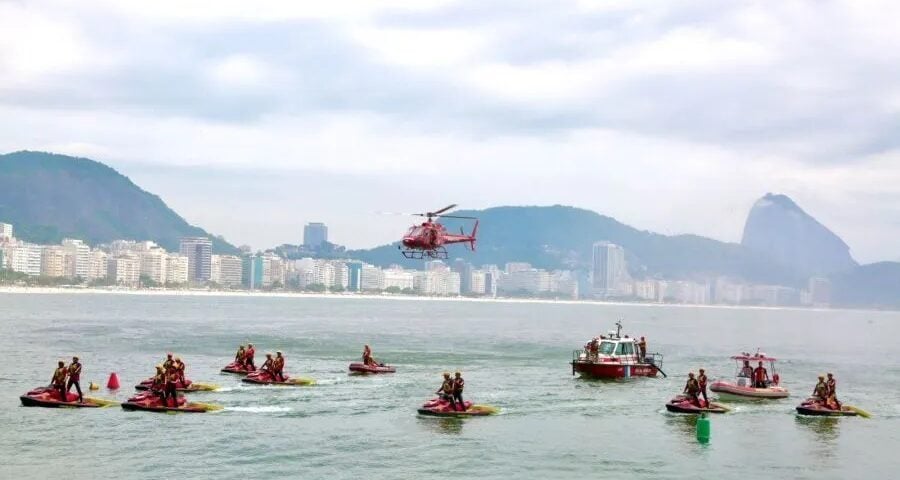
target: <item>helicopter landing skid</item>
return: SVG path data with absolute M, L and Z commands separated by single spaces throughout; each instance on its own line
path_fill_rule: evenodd
M 448 259 L 448 252 L 443 246 L 430 250 L 421 250 L 411 249 L 401 250 L 402 255 L 406 258 L 411 259 L 422 259 L 426 258 L 437 259 Z

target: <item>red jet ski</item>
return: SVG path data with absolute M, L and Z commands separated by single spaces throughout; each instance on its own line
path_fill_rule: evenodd
M 209 384 L 199 383 L 186 379 L 184 383 L 180 381 L 176 382 L 176 390 L 182 392 L 212 391 L 218 389 L 218 386 Z M 150 389 L 153 382 L 153 378 L 149 378 L 141 382 L 135 386 L 135 389 L 145 391 Z
M 680 395 L 666 403 L 666 408 L 669 412 L 687 414 L 716 413 L 725 413 L 730 410 L 723 405 L 712 402 L 708 402 L 701 399 L 699 407 L 695 404 L 686 396 Z
M 284 379 L 283 381 L 276 381 L 272 375 L 267 371 L 258 370 L 247 375 L 247 376 L 241 380 L 246 383 L 266 385 L 295 386 L 305 386 L 315 384 L 315 380 L 310 378 L 300 377 L 291 378 L 287 374 L 283 375 Z
M 797 413 L 802 415 L 817 416 L 855 416 L 859 415 L 859 411 L 854 407 L 844 405 L 839 409 L 830 408 L 818 400 L 812 399 L 808 399 L 796 408 Z
M 214 410 L 218 410 L 222 407 L 214 405 L 201 403 L 188 403 L 186 399 L 182 396 L 177 397 L 177 407 L 173 407 L 169 398 L 165 403 L 159 394 L 153 392 L 147 391 L 139 394 L 131 398 L 126 402 L 121 405 L 124 410 L 137 410 L 157 412 L 171 412 L 202 413 Z
M 499 412 L 499 408 L 488 405 L 474 405 L 469 401 L 464 401 L 465 411 L 454 410 L 449 402 L 440 398 L 436 398 L 426 402 L 418 409 L 418 413 L 422 415 L 448 417 L 486 416 L 495 414 Z
M 66 399 L 62 400 L 61 395 L 59 390 L 51 387 L 38 387 L 19 397 L 24 407 L 38 407 L 57 408 L 61 407 L 72 408 L 93 408 L 109 406 L 116 403 L 112 401 L 88 397 L 83 398 L 84 402 L 79 404 L 77 393 L 69 392 Z
M 383 364 L 375 365 L 367 365 L 361 362 L 354 362 L 349 365 L 349 373 L 364 374 L 396 373 L 396 367 Z
M 238 362 L 232 362 L 221 369 L 221 372 L 226 373 L 232 373 L 236 374 L 245 375 L 256 371 L 256 367 L 248 366 Z

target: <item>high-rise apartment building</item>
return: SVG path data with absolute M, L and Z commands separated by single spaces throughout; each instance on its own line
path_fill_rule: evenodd
M 162 285 L 166 283 L 168 260 L 169 255 L 164 249 L 156 247 L 152 247 L 148 249 L 140 251 L 141 274 L 158 284 Z
M 606 297 L 621 295 L 625 286 L 630 286 L 630 280 L 626 269 L 625 252 L 623 247 L 604 241 L 593 244 L 592 275 L 592 285 L 595 295 Z
M 116 285 L 131 287 L 135 287 L 139 284 L 141 271 L 141 260 L 140 256 L 134 253 L 124 253 L 108 261 L 108 279 L 113 280 Z
M 189 279 L 189 259 L 187 256 L 172 254 L 168 254 L 166 260 L 166 283 L 168 284 L 179 285 L 188 283 Z
M 41 266 L 40 275 L 47 277 L 64 277 L 66 274 L 66 250 L 61 246 L 44 246 L 41 257 Z
M 90 257 L 88 273 L 85 279 L 89 281 L 105 278 L 108 276 L 108 257 L 107 253 L 101 250 L 94 250 L 90 252 Z
M 89 274 L 91 258 L 91 251 L 90 247 L 80 240 L 67 238 L 62 240 L 62 245 L 66 252 L 67 256 L 67 264 L 65 276 L 70 278 L 79 277 L 83 279 L 88 278 Z
M 180 243 L 180 254 L 188 258 L 188 281 L 196 283 L 204 283 L 210 281 L 211 275 L 212 243 L 208 237 L 183 237 Z
M 9 240 L 13 239 L 13 225 L 6 223 L 0 223 L 0 240 Z
M 308 248 L 318 248 L 328 241 L 328 230 L 326 224 L 319 222 L 313 222 L 307 224 L 304 228 L 303 241 L 303 245 Z
M 220 285 L 232 288 L 241 286 L 242 282 L 242 278 L 243 262 L 241 258 L 233 255 L 213 255 L 211 261 L 211 280 Z

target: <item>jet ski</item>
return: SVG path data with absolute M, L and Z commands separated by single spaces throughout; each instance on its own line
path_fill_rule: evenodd
M 182 382 L 179 380 L 176 384 L 176 390 L 182 392 L 214 391 L 220 388 L 216 385 L 189 381 Z M 153 378 L 149 378 L 141 382 L 135 386 L 135 389 L 145 391 L 150 389 L 153 382 Z
M 315 384 L 315 380 L 310 378 L 302 377 L 290 377 L 285 373 L 283 381 L 276 381 L 272 375 L 266 371 L 259 370 L 248 374 L 245 378 L 241 381 L 245 383 L 265 385 L 294 386 L 306 386 Z
M 808 399 L 796 408 L 797 413 L 801 415 L 816 416 L 855 416 L 860 415 L 859 409 L 851 406 L 845 405 L 838 409 L 833 409 L 828 407 L 820 401 L 813 399 Z
M 698 406 L 691 401 L 687 396 L 679 395 L 671 400 L 666 404 L 666 408 L 669 412 L 685 414 L 718 413 L 727 413 L 730 409 L 720 404 L 703 400 L 699 400 L 702 406 Z
M 172 406 L 172 402 L 169 398 L 164 402 L 160 395 L 153 392 L 145 391 L 129 399 L 121 405 L 124 410 L 135 411 L 169 412 L 202 413 L 222 409 L 221 406 L 210 404 L 193 402 L 189 402 L 182 396 L 177 396 L 177 406 Z
M 383 364 L 373 365 L 367 365 L 361 362 L 354 362 L 349 365 L 350 374 L 369 374 L 392 373 L 396 373 L 396 368 L 392 366 Z
M 245 375 L 252 372 L 256 371 L 256 367 L 249 367 L 241 363 L 236 362 L 232 362 L 221 369 L 221 372 L 226 373 L 232 373 L 241 375 Z
M 59 390 L 51 387 L 39 387 L 28 392 L 20 397 L 23 406 L 29 407 L 64 408 L 92 408 L 105 407 L 116 404 L 116 402 L 108 400 L 90 397 L 83 397 L 83 403 L 79 403 L 77 393 L 69 392 L 65 400 L 62 399 Z
M 417 410 L 420 415 L 446 417 L 458 417 L 481 416 L 493 415 L 499 413 L 499 408 L 488 405 L 475 405 L 468 401 L 464 401 L 465 411 L 454 410 L 449 402 L 440 398 L 436 398 L 426 402 Z

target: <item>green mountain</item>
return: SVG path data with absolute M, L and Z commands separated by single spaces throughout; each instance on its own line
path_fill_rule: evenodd
M 458 211 L 453 214 L 478 217 L 480 222 L 476 252 L 470 252 L 458 245 L 450 247 L 450 258 L 461 257 L 474 264 L 504 264 L 511 261 L 526 261 L 537 267 L 550 269 L 561 268 L 588 269 L 592 258 L 592 244 L 598 241 L 609 241 L 625 247 L 630 272 L 635 276 L 658 275 L 669 278 L 684 278 L 725 275 L 744 278 L 748 281 L 800 285 L 804 279 L 763 254 L 737 244 L 718 241 L 695 235 L 668 236 L 636 229 L 611 218 L 588 210 L 559 205 L 547 206 L 497 207 L 479 211 Z M 404 260 L 395 243 L 373 249 L 349 252 L 349 256 L 381 265 L 393 264 L 416 265 L 422 261 Z M 445 225 L 450 231 L 471 230 L 472 222 L 445 218 Z
M 900 308 L 900 262 L 879 262 L 860 266 L 831 276 L 832 286 L 832 304 L 845 307 L 871 307 L 895 309 Z
M 106 165 L 87 159 L 40 152 L 22 151 L 0 156 L 0 221 L 14 225 L 16 237 L 30 242 L 46 244 L 59 242 L 65 237 L 81 239 L 91 244 L 102 243 L 118 239 L 152 240 L 170 251 L 178 251 L 179 239 L 184 236 L 209 236 L 213 242 L 213 250 L 222 253 L 237 252 L 236 248 L 220 237 L 214 237 L 202 229 L 191 225 L 171 209 L 157 196 L 143 190 L 126 177 Z
M 836 273 L 851 270 L 858 265 L 849 252 L 849 246 L 838 236 L 807 213 L 788 197 L 784 195 L 768 193 L 755 203 L 748 215 L 741 244 L 756 251 L 765 253 L 780 263 L 811 276 Z

